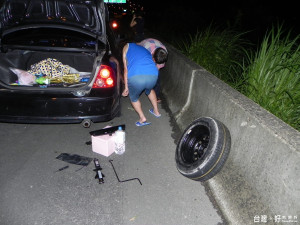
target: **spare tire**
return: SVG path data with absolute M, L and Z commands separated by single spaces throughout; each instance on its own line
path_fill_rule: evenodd
M 185 129 L 177 145 L 175 157 L 177 169 L 185 177 L 198 181 L 206 181 L 216 175 L 220 171 L 228 157 L 231 145 L 231 137 L 228 128 L 221 122 L 213 118 L 207 117 L 203 117 L 195 120 Z

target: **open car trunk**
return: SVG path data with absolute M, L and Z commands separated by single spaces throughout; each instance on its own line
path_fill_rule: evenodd
M 103 1 L 61 0 L 5 0 L 0 11 L 0 86 L 5 84 L 5 88 L 11 89 L 31 87 L 81 87 L 93 80 L 97 67 L 100 66 L 102 58 L 106 50 L 106 36 L 105 15 L 106 9 Z
M 115 48 L 115 39 L 107 29 L 108 16 L 106 6 L 102 0 L 93 1 L 79 0 L 5 0 L 0 9 L 0 121 L 6 122 L 37 123 L 77 123 L 87 120 L 98 122 L 112 120 L 120 111 L 120 77 L 118 60 L 112 56 Z
M 95 73 L 93 66 L 95 59 L 95 54 L 89 53 L 59 52 L 50 52 L 15 50 L 4 53 L 0 53 L 0 80 L 3 84 L 13 86 L 10 88 L 16 88 L 16 85 L 32 87 L 69 87 L 82 86 L 92 80 Z M 39 72 L 42 69 L 43 76 Z M 45 79 L 37 79 L 44 76 Z M 46 78 L 45 74 L 46 72 L 47 78 Z M 32 77 L 28 74 L 29 72 Z

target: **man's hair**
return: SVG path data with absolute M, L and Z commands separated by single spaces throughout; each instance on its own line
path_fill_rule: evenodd
M 155 62 L 155 63 L 160 64 L 162 64 L 166 62 L 168 58 L 168 52 L 163 48 L 160 47 L 156 49 L 153 54 L 153 58 Z

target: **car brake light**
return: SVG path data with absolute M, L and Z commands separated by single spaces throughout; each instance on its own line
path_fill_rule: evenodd
M 113 22 L 112 25 L 112 27 L 116 29 L 117 27 L 118 29 L 118 25 L 117 22 Z
M 109 69 L 105 68 L 101 68 L 103 69 L 100 69 L 99 74 L 100 72 L 100 77 L 106 79 L 110 76 L 110 72 Z
M 107 88 L 112 87 L 114 86 L 113 71 L 111 67 L 104 65 L 103 64 L 100 68 L 100 69 L 95 80 L 94 85 L 93 83 L 93 88 Z
M 114 29 L 118 28 L 118 23 L 115 21 L 113 21 L 112 24 L 111 24 L 113 29 Z

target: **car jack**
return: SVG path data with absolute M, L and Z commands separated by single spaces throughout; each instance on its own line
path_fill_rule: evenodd
M 99 162 L 97 158 L 94 158 L 94 162 L 96 170 L 95 168 L 94 170 L 96 173 L 95 179 L 98 179 L 99 183 L 100 184 L 104 183 L 104 179 L 103 178 L 104 176 L 101 172 L 102 169 Z

